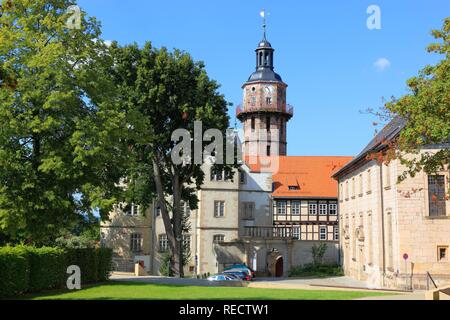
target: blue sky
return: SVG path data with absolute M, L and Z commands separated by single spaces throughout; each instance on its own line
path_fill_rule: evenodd
M 91 15 L 95 16 L 102 22 L 103 38 L 107 40 L 117 40 L 121 45 L 135 42 L 142 44 L 149 39 L 156 47 L 178 48 L 189 52 L 195 59 L 204 61 L 209 75 L 221 84 L 220 90 L 234 106 L 241 104 L 242 94 L 241 86 L 255 69 L 254 49 L 262 36 L 260 11 L 263 7 L 267 11 L 268 38 L 275 50 L 275 69 L 288 85 L 287 101 L 295 107 L 295 115 L 288 125 L 288 155 L 354 155 L 360 151 L 375 133 L 372 124 L 375 118 L 359 111 L 382 106 L 382 97 L 400 96 L 406 92 L 406 80 L 427 64 L 435 63 L 440 57 L 426 52 L 425 47 L 433 41 L 429 30 L 441 27 L 444 18 L 450 16 L 450 0 L 347 0 L 343 1 L 253 0 L 229 0 L 225 1 L 203 0 L 180 1 L 126 0 L 79 0 L 79 5 Z M 381 10 L 381 30 L 369 30 L 366 26 L 368 5 L 377 4 Z M 230 107 L 230 115 L 234 124 L 234 107 Z M 385 68 L 381 70 L 374 65 L 376 61 Z

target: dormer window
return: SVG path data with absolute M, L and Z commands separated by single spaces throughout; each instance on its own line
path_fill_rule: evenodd
M 291 190 L 300 190 L 299 186 L 289 186 L 288 189 Z

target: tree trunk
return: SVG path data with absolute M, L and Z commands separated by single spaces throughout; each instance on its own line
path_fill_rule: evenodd
M 178 252 L 179 252 L 175 235 L 174 229 L 172 225 L 169 213 L 167 207 L 164 194 L 160 171 L 160 168 L 157 161 L 152 158 L 152 162 L 154 177 L 158 199 L 161 210 L 161 214 L 165 228 L 166 233 L 169 247 L 172 257 L 170 260 L 170 268 L 172 275 L 176 276 L 180 276 L 179 265 L 179 259 Z
M 184 276 L 183 259 L 183 255 L 182 220 L 182 216 L 180 208 L 181 196 L 181 186 L 179 180 L 179 175 L 174 168 L 173 175 L 173 220 L 175 237 L 177 241 L 177 249 L 178 262 L 179 276 L 182 277 Z

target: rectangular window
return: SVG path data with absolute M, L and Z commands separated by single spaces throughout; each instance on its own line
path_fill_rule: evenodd
M 325 203 L 320 203 L 319 206 L 319 215 L 327 215 L 327 204 Z
M 213 235 L 213 242 L 214 244 L 219 243 L 225 242 L 224 241 L 224 237 L 226 237 L 222 234 L 215 234 L 217 235 Z
M 160 234 L 159 237 L 159 251 L 162 252 L 166 252 L 168 249 L 168 242 L 167 235 L 165 234 Z
M 438 262 L 447 261 L 448 255 L 448 247 L 446 246 L 439 246 L 438 249 Z
M 286 201 L 277 201 L 276 208 L 277 206 L 277 214 L 280 215 L 286 215 Z
M 319 230 L 319 239 L 322 240 L 327 240 L 327 227 L 320 227 Z
M 308 206 L 308 214 L 311 215 L 317 215 L 317 204 L 315 203 L 309 203 Z
M 334 226 L 334 239 L 335 241 L 339 241 L 339 228 L 338 226 Z
M 359 176 L 359 192 L 358 190 L 359 195 L 362 195 L 363 193 L 363 176 L 361 173 Z
M 271 105 L 272 103 L 272 98 L 270 97 L 266 97 L 266 103 L 267 105 Z
M 271 146 L 269 145 L 267 145 L 267 149 L 266 153 L 268 153 L 265 155 L 270 156 L 271 154 Z
M 217 217 L 223 217 L 224 215 L 224 210 L 225 202 L 223 201 L 214 201 L 214 216 Z
M 180 208 L 181 210 L 183 215 L 189 217 L 190 215 L 190 211 L 189 204 L 187 202 L 183 201 L 182 200 L 180 204 Z
M 130 204 L 126 204 L 123 210 L 123 212 L 127 215 L 131 216 L 135 216 L 139 214 L 138 206 L 136 204 L 132 203 Z
M 210 180 L 213 181 L 222 181 L 223 179 L 223 171 L 212 167 L 210 173 Z
M 137 233 L 133 233 L 130 237 L 130 248 L 132 252 L 140 252 L 142 248 L 142 238 L 141 234 Z
M 292 204 L 291 210 L 291 214 L 294 215 L 300 215 L 301 206 L 301 202 L 299 201 L 292 201 L 291 206 Z
M 251 130 L 254 131 L 255 129 L 255 119 L 253 116 L 251 119 Z M 254 105 L 253 103 L 252 105 Z
M 352 194 L 351 195 L 353 199 L 355 196 L 355 179 L 353 176 L 352 181 L 352 187 L 351 185 L 352 191 L 351 189 Z
M 300 227 L 294 226 L 296 227 L 293 227 L 292 231 L 292 235 L 294 239 L 300 240 L 301 239 L 300 236 L 301 236 L 300 231 Z
M 370 168 L 367 172 L 367 192 L 371 192 L 371 173 L 372 175 Z
M 445 183 L 445 179 L 444 175 L 435 175 L 431 176 L 428 176 L 428 186 L 429 208 L 429 216 L 446 216 Z
M 240 170 L 239 173 L 239 181 L 241 184 L 245 184 L 246 182 L 246 175 L 245 171 Z
M 271 123 L 271 121 L 270 117 L 266 117 L 266 131 L 270 131 Z
M 243 204 L 242 202 L 243 214 L 243 218 L 246 219 L 254 219 L 254 212 L 255 204 L 252 202 L 244 202 Z
M 183 248 L 186 250 L 190 250 L 191 246 L 191 235 L 187 234 L 183 235 Z
M 155 216 L 157 217 L 161 215 L 161 208 L 158 204 L 158 206 L 156 206 L 154 210 L 155 210 Z
M 345 184 L 345 199 L 348 200 L 349 196 L 349 184 L 348 179 Z
M 330 203 L 329 206 L 329 214 L 332 215 L 337 215 L 337 203 Z

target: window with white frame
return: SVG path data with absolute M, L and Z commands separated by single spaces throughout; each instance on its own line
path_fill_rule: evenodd
M 135 216 L 139 214 L 138 205 L 132 203 L 130 204 L 126 204 L 123 208 L 123 212 L 127 215 L 131 216 Z
M 334 239 L 335 241 L 339 241 L 339 228 L 338 226 L 334 226 Z
M 319 215 L 327 215 L 327 204 L 325 203 L 320 203 L 319 206 Z
M 308 214 L 311 215 L 317 215 L 317 203 L 310 203 L 312 202 L 308 203 Z
M 300 215 L 301 209 L 301 202 L 299 201 L 292 201 L 291 204 L 291 211 L 292 215 Z
M 130 236 L 130 250 L 133 252 L 140 252 L 142 248 L 142 235 L 138 233 L 132 233 Z
M 332 215 L 337 215 L 337 203 L 330 203 L 329 206 L 329 214 Z
M 224 217 L 225 201 L 214 201 L 214 217 Z
M 222 170 L 212 167 L 210 173 L 210 180 L 213 181 L 222 181 L 223 179 L 223 174 L 224 172 Z
M 298 239 L 296 240 L 300 240 L 301 235 L 300 231 L 300 227 L 299 226 L 295 226 L 294 228 L 293 226 L 292 233 L 293 238 Z
M 322 240 L 327 240 L 327 227 L 320 227 L 319 230 L 319 239 Z
M 277 214 L 280 215 L 286 215 L 286 201 L 277 201 L 276 208 L 277 206 Z
M 160 234 L 159 237 L 159 251 L 162 252 L 166 252 L 168 249 L 168 242 L 167 235 L 165 234 Z
M 189 204 L 187 202 L 183 201 L 181 201 L 180 206 L 180 208 L 182 212 L 182 214 L 189 217 L 190 215 L 190 211 Z
M 225 236 L 222 234 L 217 234 L 213 235 L 213 243 L 215 244 L 224 242 L 224 240 Z

